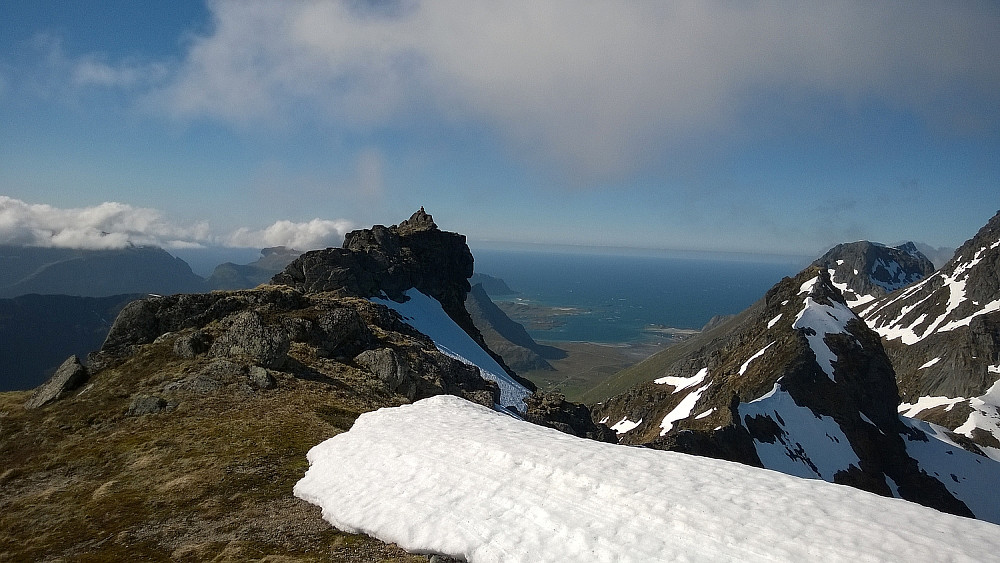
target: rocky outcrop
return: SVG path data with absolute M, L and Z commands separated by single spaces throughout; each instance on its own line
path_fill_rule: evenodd
M 897 415 L 898 395 L 893 369 L 877 335 L 853 313 L 831 280 L 827 268 L 810 267 L 794 278 L 785 278 L 749 309 L 712 330 L 685 342 L 687 353 L 674 358 L 656 378 L 594 407 L 595 419 L 613 426 L 621 442 L 728 459 L 797 475 L 849 485 L 883 495 L 900 497 L 948 512 L 996 520 L 1000 515 L 993 509 L 976 506 L 976 513 L 965 503 L 977 501 L 956 482 L 982 478 L 953 468 L 954 481 L 940 472 L 940 464 L 953 457 L 988 469 L 990 475 L 1000 476 L 1000 466 L 983 457 L 939 441 L 922 429 L 908 424 Z M 933 456 L 920 448 L 935 448 Z
M 544 393 L 536 392 L 525 400 L 527 407 L 524 417 L 527 421 L 580 437 L 610 443 L 618 443 L 617 434 L 604 424 L 594 423 L 589 409 L 583 405 L 566 401 L 564 396 L 557 392 Z
M 869 325 L 883 337 L 886 351 L 893 362 L 904 404 L 900 409 L 907 415 L 934 422 L 954 431 L 953 439 L 972 439 L 996 459 L 1000 458 L 1000 379 L 1000 212 L 973 237 L 963 244 L 948 263 L 926 279 L 865 306 L 860 313 Z
M 61 398 L 85 384 L 88 378 L 88 371 L 80 362 L 76 355 L 70 357 L 60 366 L 49 380 L 37 388 L 25 404 L 25 408 L 30 409 L 38 408 Z
M 935 268 L 929 259 L 922 254 L 912 242 L 893 247 L 867 241 L 860 241 L 837 245 L 815 261 L 812 265 L 827 268 L 830 272 L 831 280 L 844 296 L 848 305 L 855 309 L 920 280 L 933 273 Z
M 496 354 L 489 348 L 465 307 L 466 296 L 471 289 L 468 279 L 473 273 L 474 259 L 463 235 L 440 230 L 429 215 L 422 208 L 397 226 L 386 227 L 381 225 L 348 233 L 341 248 L 333 248 L 305 253 L 272 279 L 273 284 L 287 285 L 306 293 L 331 292 L 337 295 L 369 298 L 384 295 L 397 302 L 406 301 L 405 292 L 412 287 L 437 300 L 450 318 L 503 366 L 507 373 L 528 389 L 535 390 L 534 384 L 519 376 Z

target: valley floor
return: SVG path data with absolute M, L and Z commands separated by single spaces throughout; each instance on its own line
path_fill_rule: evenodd
M 548 360 L 556 371 L 536 370 L 519 373 L 533 382 L 543 391 L 560 391 L 569 401 L 581 401 L 583 395 L 616 373 L 640 362 L 674 343 L 673 341 L 660 341 L 645 343 L 621 343 L 617 344 L 581 342 L 539 341 L 539 344 L 560 349 L 566 353 L 566 357 L 558 360 Z

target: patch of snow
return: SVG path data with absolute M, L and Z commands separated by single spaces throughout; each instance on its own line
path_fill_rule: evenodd
M 972 319 L 978 316 L 1000 310 L 1000 298 L 987 304 L 977 311 L 967 317 L 949 322 L 938 328 L 938 332 L 946 332 L 961 327 L 970 325 Z
M 831 381 L 835 381 L 834 372 L 834 365 L 837 361 L 837 357 L 825 342 L 825 336 L 831 334 L 846 333 L 846 326 L 848 321 L 856 316 L 851 310 L 839 302 L 835 302 L 831 305 L 822 304 L 815 301 L 810 296 L 805 298 L 804 306 L 793 323 L 792 328 L 797 329 L 810 329 L 806 334 L 808 342 L 816 357 L 816 361 Z
M 773 419 L 784 432 L 772 443 L 754 441 L 757 454 L 765 468 L 804 478 L 817 478 L 832 482 L 835 474 L 852 466 L 860 467 L 860 460 L 838 424 L 830 417 L 816 415 L 812 410 L 797 405 L 788 393 L 776 386 L 774 390 L 766 396 L 749 403 L 740 403 L 739 408 L 740 421 L 758 416 Z
M 672 411 L 665 416 L 660 425 L 661 429 L 660 436 L 664 436 L 672 427 L 674 422 L 685 419 L 690 416 L 696 404 L 704 390 L 708 388 L 710 384 L 707 384 L 689 393 L 681 401 Z
M 694 417 L 696 420 L 704 418 L 712 414 L 717 409 L 714 408 L 707 410 L 699 414 Z
M 836 282 L 833 278 L 834 271 L 830 269 L 830 276 L 832 285 L 838 289 L 844 297 L 847 304 L 852 309 L 868 303 L 876 299 L 875 295 L 867 294 L 857 294 L 849 288 L 847 282 Z M 848 296 L 854 296 L 853 299 Z
M 780 313 L 768 322 L 767 327 L 769 329 L 773 327 L 780 319 L 783 315 Z
M 819 277 L 817 276 L 803 283 L 800 287 L 798 294 L 806 293 L 809 294 L 811 293 L 815 286 L 819 281 Z
M 1000 524 L 1000 503 L 996 503 L 996 487 L 1000 480 L 1000 464 L 990 458 L 977 455 L 962 448 L 947 438 L 946 429 L 922 420 L 901 417 L 903 423 L 923 431 L 930 439 L 926 441 L 913 439 L 904 434 L 907 451 L 911 457 L 917 460 L 920 468 L 936 478 L 958 499 L 965 503 L 977 518 Z
M 996 381 L 983 395 L 970 399 L 969 404 L 972 410 L 966 422 L 955 429 L 956 433 L 972 437 L 974 430 L 978 429 L 992 435 L 995 439 L 1000 440 L 1000 381 Z M 991 458 L 995 455 L 987 452 Z M 1000 461 L 1000 457 L 993 458 Z
M 762 349 L 757 352 L 744 362 L 741 366 L 738 373 L 741 377 L 743 375 L 751 362 L 759 357 L 763 355 L 766 350 L 776 342 L 771 342 Z
M 936 357 L 921 365 L 918 369 L 918 370 L 927 368 L 936 365 L 941 359 L 940 357 Z
M 642 422 L 642 418 L 638 421 L 633 422 L 628 420 L 627 416 L 622 418 L 622 420 L 609 428 L 614 429 L 616 433 L 621 434 L 627 433 L 637 427 Z
M 653 383 L 660 384 L 667 384 L 675 387 L 673 393 L 676 393 L 680 391 L 699 384 L 707 377 L 708 373 L 707 367 L 703 367 L 693 376 L 687 378 L 667 376 L 656 379 Z
M 836 264 L 839 266 L 840 265 L 842 265 L 846 262 L 842 259 L 838 260 L 837 260 Z
M 916 416 L 922 411 L 944 405 L 947 405 L 946 411 L 950 411 L 956 404 L 969 400 L 962 397 L 952 398 L 941 396 L 924 396 L 918 398 L 917 403 L 900 403 L 897 408 L 898 413 L 903 416 L 912 418 Z
M 607 424 L 608 421 L 609 423 L 609 418 L 610 417 L 606 416 L 598 423 L 601 424 Z
M 864 413 L 859 411 L 860 418 L 865 422 L 873 426 L 877 427 Z
M 1000 365 L 992 366 L 988 366 L 988 372 L 1000 374 Z
M 502 407 L 513 407 L 522 413 L 527 408 L 523 400 L 532 393 L 514 380 L 497 362 L 445 313 L 440 303 L 434 298 L 424 294 L 415 288 L 411 288 L 404 293 L 409 299 L 403 303 L 398 303 L 390 299 L 374 297 L 370 301 L 385 305 L 399 313 L 407 324 L 432 339 L 439 351 L 463 362 L 478 367 L 483 378 L 497 383 L 500 389 Z
M 855 563 L 859 561 L 988 561 L 1000 554 L 1000 536 L 995 525 L 950 515 L 911 503 L 819 481 L 799 479 L 771 471 L 704 457 L 600 443 L 513 419 L 455 397 L 437 396 L 404 406 L 361 415 L 351 429 L 309 450 L 310 469 L 294 488 L 295 496 L 322 507 L 324 519 L 343 531 L 366 533 L 416 553 L 439 553 L 473 562 L 518 562 L 613 561 L 622 563 L 657 561 L 825 561 Z
M 896 483 L 892 478 L 885 474 L 885 480 L 894 498 L 902 498 L 899 492 L 898 487 Z

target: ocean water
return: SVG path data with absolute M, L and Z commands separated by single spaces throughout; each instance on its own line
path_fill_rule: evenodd
M 760 298 L 783 277 L 797 274 L 810 260 L 799 256 L 768 256 L 713 254 L 647 254 L 623 252 L 573 252 L 487 249 L 473 249 L 477 272 L 501 278 L 518 294 L 510 296 L 491 296 L 496 301 L 514 301 L 531 305 L 572 309 L 573 314 L 558 317 L 562 324 L 551 327 L 525 326 L 535 340 L 633 343 L 654 340 L 660 337 L 650 328 L 667 327 L 683 329 L 701 329 L 713 316 L 738 313 Z

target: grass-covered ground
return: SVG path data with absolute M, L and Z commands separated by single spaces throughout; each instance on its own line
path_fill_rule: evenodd
M 271 372 L 278 384 L 272 389 L 259 389 L 247 384 L 245 377 L 210 374 L 218 386 L 193 384 L 210 369 L 206 358 L 184 359 L 173 354 L 170 340 L 142 346 L 139 352 L 120 365 L 96 373 L 81 391 L 33 411 L 23 407 L 31 392 L 0 393 L 0 561 L 246 561 L 427 561 L 426 556 L 416 556 L 366 536 L 341 533 L 321 519 L 320 509 L 294 497 L 291 489 L 307 468 L 306 452 L 314 445 L 349 428 L 359 413 L 406 400 L 387 392 L 369 375 L 347 363 L 317 357 L 309 346 L 293 343 L 289 356 L 295 369 Z M 126 415 L 134 398 L 144 395 L 163 396 L 170 404 L 164 411 L 136 416 Z

